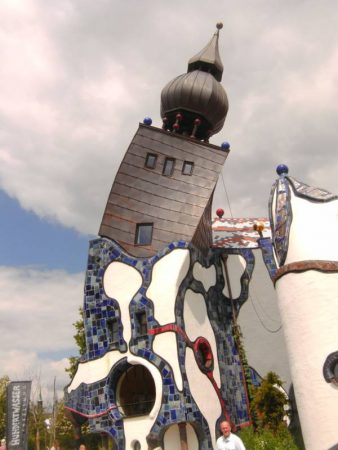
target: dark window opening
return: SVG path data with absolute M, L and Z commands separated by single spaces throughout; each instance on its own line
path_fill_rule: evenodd
M 142 365 L 136 365 L 128 368 L 121 376 L 117 383 L 116 396 L 118 409 L 124 417 L 136 416 L 149 414 L 154 404 L 156 392 L 154 380 L 148 369 Z
M 198 364 L 200 368 L 204 371 L 209 371 L 213 369 L 213 356 L 211 348 L 209 343 L 206 339 L 202 338 L 198 338 L 195 344 L 195 350 Z
M 154 169 L 156 165 L 157 157 L 157 155 L 150 153 L 149 152 L 146 156 L 146 158 L 145 167 L 150 169 Z
M 133 450 L 141 450 L 141 446 L 139 441 L 135 441 L 133 445 Z
M 334 385 L 338 386 L 338 351 L 337 351 L 328 355 L 325 361 L 323 368 L 323 375 L 326 381 L 326 382 L 336 384 Z
M 148 223 L 146 224 L 137 224 L 135 240 L 135 244 L 140 245 L 150 245 L 152 240 L 153 225 L 152 223 Z
M 193 162 L 185 161 L 184 162 L 182 170 L 182 174 L 185 175 L 192 175 L 194 164 Z
M 115 318 L 111 319 L 108 319 L 107 322 L 107 329 L 109 341 L 110 344 L 117 344 L 119 341 L 119 323 L 117 319 Z
M 166 158 L 165 160 L 162 174 L 165 176 L 171 176 L 173 173 L 175 161 L 175 159 L 171 158 Z
M 146 312 L 144 311 L 141 312 L 137 312 L 135 316 L 136 322 L 136 331 L 138 335 L 148 335 L 147 322 Z

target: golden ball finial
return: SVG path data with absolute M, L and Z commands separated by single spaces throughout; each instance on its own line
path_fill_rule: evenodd
M 254 225 L 254 230 L 260 233 L 264 230 L 264 223 L 260 222 L 256 222 Z
M 216 28 L 219 30 L 223 28 L 223 23 L 222 22 L 218 22 L 216 25 Z

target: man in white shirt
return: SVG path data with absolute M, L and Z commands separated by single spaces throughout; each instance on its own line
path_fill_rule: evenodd
M 222 436 L 217 439 L 217 450 L 246 450 L 244 445 L 241 439 L 236 435 L 231 433 L 231 427 L 228 421 L 222 421 L 220 424 L 220 431 L 222 432 Z

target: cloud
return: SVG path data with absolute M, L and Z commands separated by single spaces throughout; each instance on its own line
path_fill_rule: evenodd
M 230 106 L 224 129 L 211 140 L 215 145 L 229 140 L 231 149 L 215 194 L 214 208 L 223 207 L 229 216 L 228 195 L 234 217 L 266 216 L 270 187 L 276 177 L 275 168 L 279 163 L 288 164 L 291 176 L 337 193 L 338 141 L 337 125 L 338 69 L 338 10 L 332 0 L 305 2 L 301 0 L 261 0 L 253 2 L 247 0 L 211 1 L 195 0 L 161 2 L 130 0 L 126 2 L 76 0 L 2 0 L 0 4 L 0 48 L 3 63 L 0 70 L 0 188 L 19 201 L 22 207 L 40 216 L 85 233 L 96 234 L 115 173 L 140 121 L 146 116 L 152 116 L 154 126 L 161 126 L 159 115 L 161 89 L 173 78 L 185 71 L 188 59 L 199 51 L 210 38 L 218 21 L 224 21 L 220 39 L 220 50 L 225 69 L 222 82 L 228 94 Z M 2 333 L 0 353 L 1 370 L 13 379 L 40 378 L 44 395 L 51 397 L 55 375 L 59 396 L 69 377 L 64 371 L 68 356 L 75 353 L 72 324 L 77 318 L 83 295 L 83 274 L 71 275 L 64 271 L 50 271 L 32 267 L 22 268 L 0 267 L 0 325 Z
M 56 3 L 37 0 L 11 2 L 7 1 L 1 3 L 1 19 L 0 48 L 6 59 L 0 73 L 0 187 L 19 200 L 24 208 L 84 233 L 97 233 L 107 197 L 117 169 L 139 122 L 147 115 L 152 116 L 154 125 L 160 127 L 159 106 L 161 89 L 171 79 L 185 71 L 188 59 L 203 47 L 214 31 L 214 24 L 223 19 L 224 25 L 220 41 L 221 53 L 225 69 L 222 81 L 230 99 L 230 109 L 223 131 L 213 138 L 213 143 L 218 144 L 225 140 L 231 143 L 232 151 L 222 171 L 235 216 L 266 215 L 269 190 L 275 176 L 275 166 L 281 162 L 289 164 L 291 175 L 333 191 L 337 190 L 335 172 L 331 167 L 337 167 L 337 96 L 338 12 L 333 2 L 326 0 L 320 3 L 297 1 L 269 1 L 249 2 L 244 0 L 224 2 L 199 0 L 153 4 L 150 0 L 112 3 L 108 1 L 102 2 L 63 0 Z M 216 194 L 215 206 L 226 206 L 224 190 L 220 182 Z
M 35 268 L 15 268 L 1 266 L 0 271 L 0 290 L 1 294 L 0 311 L 1 346 L 0 350 L 1 372 L 8 375 L 12 380 L 33 379 L 35 391 L 39 380 L 46 395 L 51 395 L 51 387 L 55 376 L 59 392 L 69 379 L 64 369 L 68 364 L 67 357 L 78 353 L 73 338 L 75 331 L 72 325 L 79 318 L 78 309 L 83 303 L 83 274 L 70 275 L 63 271 L 55 271 L 39 270 Z

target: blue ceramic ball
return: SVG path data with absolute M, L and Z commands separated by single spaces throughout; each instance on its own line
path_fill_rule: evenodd
M 287 166 L 284 164 L 279 164 L 276 169 L 277 174 L 280 175 L 284 174 L 288 174 L 289 170 Z
M 222 150 L 229 150 L 230 148 L 230 144 L 227 142 L 223 142 L 221 145 Z
M 145 117 L 143 120 L 143 124 L 150 126 L 152 123 L 152 119 L 149 117 Z

